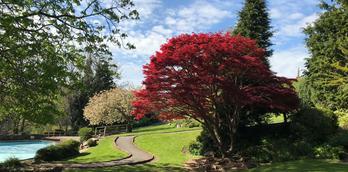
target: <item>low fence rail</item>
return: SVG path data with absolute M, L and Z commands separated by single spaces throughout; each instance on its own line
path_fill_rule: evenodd
M 79 132 L 75 131 L 71 131 L 71 130 L 67 132 L 63 130 L 59 129 L 54 129 L 56 130 L 48 130 L 41 132 L 38 134 L 31 134 L 27 133 L 19 134 L 1 133 L 0 136 L 0 140 L 19 140 L 32 139 L 33 136 L 36 140 L 38 138 L 49 137 L 70 136 L 77 136 Z M 119 133 L 128 131 L 129 127 L 127 124 L 120 124 L 116 125 L 110 125 L 106 126 L 92 127 L 94 130 L 94 135 L 97 136 L 105 136 Z
M 52 131 L 47 131 L 42 134 L 46 136 L 48 137 L 55 136 L 66 136 L 67 134 L 65 131 L 61 130 L 54 130 Z
M 94 134 L 97 135 L 101 135 L 105 136 L 107 135 L 116 134 L 121 132 L 125 132 L 127 130 L 127 126 L 129 125 L 126 124 L 121 124 L 117 125 L 105 126 L 95 127 Z

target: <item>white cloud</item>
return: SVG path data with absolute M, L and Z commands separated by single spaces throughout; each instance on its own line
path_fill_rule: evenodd
M 187 7 L 181 7 L 177 9 L 173 8 L 169 8 L 162 11 L 157 10 L 163 4 L 158 0 L 152 0 L 146 1 L 140 0 L 136 0 L 135 4 L 140 14 L 141 21 L 123 23 L 122 25 L 123 30 L 126 30 L 128 34 L 128 38 L 124 42 L 131 42 L 136 46 L 136 50 L 125 50 L 111 45 L 112 51 L 118 63 L 120 63 L 121 68 L 122 82 L 129 82 L 139 86 L 143 80 L 142 69 L 142 65 L 149 61 L 149 57 L 159 50 L 161 45 L 167 41 L 167 39 L 175 35 L 182 33 L 198 32 L 203 31 L 220 22 L 224 19 L 232 16 L 230 10 L 224 10 L 225 6 L 221 6 L 221 3 L 213 3 L 213 1 L 203 1 L 197 0 Z M 145 24 L 147 28 L 143 28 Z
M 168 27 L 173 29 L 179 32 L 194 32 L 201 31 L 213 25 L 218 23 L 222 20 L 226 18 L 232 17 L 231 11 L 225 10 L 214 4 L 207 1 L 195 1 L 191 6 L 179 9 L 175 14 L 171 11 L 165 19 L 165 23 Z
M 298 21 L 294 23 L 288 24 L 280 28 L 280 33 L 283 36 L 301 36 L 302 32 L 302 29 L 306 27 L 307 25 L 312 23 L 318 18 L 318 14 L 316 13 L 305 17 Z M 295 15 L 294 17 L 296 17 Z
M 168 36 L 173 34 L 174 31 L 173 30 L 164 28 L 164 26 L 160 25 L 156 25 L 158 26 L 154 26 L 152 29 L 152 31 L 153 31 L 160 34 Z
M 302 30 L 308 23 L 312 23 L 318 16 L 317 11 L 318 13 L 318 8 L 317 4 L 319 3 L 318 0 L 302 0 L 301 3 L 296 2 L 293 0 L 270 0 L 269 3 L 270 15 L 272 19 L 272 25 L 274 26 L 275 34 L 276 39 L 282 39 L 283 42 L 287 37 L 298 38 L 303 37 Z
M 274 19 L 278 19 L 282 17 L 283 16 L 281 11 L 279 9 L 275 8 L 274 8 L 269 11 L 270 17 Z
M 295 13 L 293 13 L 287 17 L 289 18 L 287 19 L 294 20 L 300 19 L 304 17 L 304 14 L 297 12 Z
M 270 59 L 271 67 L 272 71 L 276 72 L 278 76 L 283 76 L 293 78 L 297 76 L 298 69 L 302 70 L 304 69 L 305 59 L 309 57 L 309 55 L 305 47 L 301 45 L 299 45 L 299 46 L 285 50 L 281 51 L 276 51 L 272 57 Z
M 152 30 L 147 28 L 145 29 L 141 27 L 146 24 L 147 24 L 151 21 L 156 21 L 155 18 L 159 15 L 155 12 L 162 6 L 161 0 L 134 0 L 135 7 L 139 13 L 140 17 L 139 21 L 134 21 L 129 20 L 121 23 L 120 28 L 124 31 L 128 33 L 128 38 L 122 42 L 130 42 L 136 46 L 136 50 L 128 50 L 120 48 L 114 45 L 110 45 L 111 49 L 113 53 L 116 58 L 122 58 L 123 55 L 126 58 L 132 57 L 137 58 L 140 56 L 148 56 L 155 51 L 154 50 L 158 48 L 161 43 L 165 41 L 164 34 L 170 33 L 171 31 L 164 28 L 160 26 L 154 26 Z
M 142 66 L 143 65 L 139 65 L 132 63 L 127 63 L 120 65 L 121 81 L 121 83 L 125 83 L 137 86 L 141 85 L 143 79 Z
M 281 9 L 276 8 L 272 8 L 269 12 L 271 18 L 275 20 L 282 21 L 296 20 L 300 19 L 304 17 L 304 14 L 303 14 L 299 12 L 285 12 L 281 11 Z
M 136 50 L 126 50 L 115 47 L 113 49 L 116 61 L 120 63 L 121 68 L 122 82 L 129 82 L 135 85 L 140 85 L 143 79 L 142 66 L 149 61 L 149 57 L 154 54 L 166 40 L 174 35 L 182 33 L 200 32 L 213 31 L 217 29 L 227 29 L 227 27 L 210 29 L 220 23 L 225 19 L 234 20 L 236 15 L 242 4 L 243 0 L 236 1 L 224 0 L 196 0 L 190 1 L 189 5 L 185 6 L 177 5 L 179 6 L 164 8 L 166 4 L 159 0 L 135 0 L 136 8 L 139 9 L 141 20 L 134 22 L 127 22 L 122 25 L 126 29 L 129 36 L 128 41 L 135 44 Z M 319 16 L 313 11 L 307 11 L 302 8 L 308 5 L 312 5 L 318 0 L 304 0 L 302 4 L 296 3 L 292 0 L 284 0 L 280 1 L 269 1 L 270 5 L 270 13 L 276 32 L 273 43 L 281 44 L 282 50 L 275 48 L 274 54 L 270 59 L 271 66 L 273 71 L 277 72 L 279 76 L 296 77 L 298 68 L 304 69 L 304 60 L 308 55 L 304 45 L 297 40 L 303 39 L 302 29 L 307 23 L 311 23 Z M 292 48 L 289 48 L 295 39 L 298 45 Z M 228 23 L 224 25 L 232 26 L 234 22 Z
M 140 15 L 141 19 L 147 19 L 152 17 L 156 8 L 161 7 L 162 3 L 160 0 L 134 0 L 134 3 L 136 8 Z
M 161 26 L 155 26 L 149 31 L 145 33 L 138 32 L 134 32 L 134 33 L 130 35 L 129 41 L 134 43 L 136 45 L 136 49 L 134 50 L 129 51 L 124 51 L 125 54 L 130 55 L 132 54 L 138 56 L 142 56 L 147 59 L 150 56 L 155 53 L 156 50 L 159 50 L 161 44 L 162 44 L 167 41 L 165 40 L 171 35 L 172 31 L 168 29 L 165 29 Z

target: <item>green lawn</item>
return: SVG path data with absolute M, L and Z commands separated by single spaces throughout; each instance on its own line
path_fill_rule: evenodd
M 279 116 L 273 115 L 272 115 L 270 119 L 270 123 L 283 123 L 284 122 L 284 118 L 283 115 L 277 115 Z
M 199 130 L 200 132 L 201 128 L 200 127 L 190 128 L 185 127 L 177 128 L 172 124 L 162 124 L 160 125 L 156 125 L 144 127 L 139 128 L 135 129 L 134 130 L 132 133 L 124 133 L 119 135 L 135 135 L 135 136 L 151 134 L 162 133 L 168 133 L 177 132 L 188 131 Z
M 176 133 L 154 134 L 150 135 L 138 136 L 135 141 L 136 145 L 140 148 L 155 155 L 156 159 L 156 164 L 170 164 L 173 166 L 182 166 L 182 164 L 188 160 L 193 157 L 188 151 L 188 146 L 191 142 L 195 140 L 200 133 L 200 131 L 191 131 L 193 132 Z
M 82 153 L 78 156 L 67 160 L 67 162 L 85 163 L 94 162 L 98 162 L 115 160 L 127 156 L 127 153 L 121 151 L 117 149 L 115 144 L 114 143 L 115 136 L 111 136 L 101 139 L 96 147 L 89 148 L 87 151 Z
M 135 144 L 140 148 L 154 155 L 156 159 L 152 162 L 144 165 L 128 166 L 123 166 L 108 168 L 89 169 L 73 170 L 67 170 L 70 172 L 98 172 L 129 171 L 136 172 L 153 171 L 158 172 L 163 171 L 183 171 L 183 163 L 190 159 L 194 157 L 188 153 L 187 149 L 189 144 L 196 139 L 196 137 L 200 134 L 201 128 L 176 128 L 171 125 L 164 124 L 155 126 L 145 127 L 137 129 L 131 134 L 126 133 L 120 135 L 136 135 Z
M 293 172 L 310 172 L 308 171 L 315 172 L 347 172 L 348 170 L 348 164 L 339 163 L 337 160 L 297 160 L 299 161 L 294 161 L 279 163 L 275 163 L 271 165 L 268 165 L 256 168 L 255 169 L 245 170 L 245 172 L 282 172 L 286 171 Z
M 135 143 L 138 147 L 153 154 L 156 158 L 153 162 L 143 165 L 127 166 L 123 166 L 108 168 L 84 169 L 78 170 L 69 170 L 66 172 L 115 172 L 113 171 L 122 172 L 163 172 L 170 171 L 177 172 L 186 171 L 183 167 L 184 162 L 194 157 L 187 152 L 187 146 L 200 134 L 200 128 L 176 128 L 173 126 L 165 124 L 166 125 L 160 125 L 140 128 L 135 130 L 132 134 L 137 136 Z M 300 160 L 298 161 L 292 161 L 288 162 L 271 164 L 248 170 L 243 170 L 246 172 L 276 172 L 291 171 L 295 172 L 299 171 L 334 172 L 343 172 L 348 171 L 348 164 L 343 164 L 333 160 Z M 106 139 L 112 141 L 113 136 Z M 128 133 L 120 135 L 129 135 Z

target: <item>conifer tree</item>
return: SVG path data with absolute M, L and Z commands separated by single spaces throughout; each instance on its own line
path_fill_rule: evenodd
M 96 64 L 95 74 L 93 82 L 94 82 L 94 92 L 99 92 L 104 90 L 108 90 L 115 87 L 116 86 L 114 80 L 114 79 L 118 79 L 120 78 L 120 74 L 117 71 L 118 66 L 115 64 L 110 63 L 112 59 L 100 59 Z
M 312 96 L 311 100 L 313 104 L 331 109 L 332 110 L 337 110 L 348 109 L 348 32 L 348 2 L 345 0 L 335 0 L 329 3 L 322 2 L 320 5 L 324 12 L 320 14 L 320 16 L 313 24 L 306 27 L 304 33 L 307 35 L 306 42 L 311 58 L 307 59 L 306 65 L 307 69 L 305 72 L 305 77 L 308 81 L 308 85 L 313 88 L 311 91 Z
M 93 58 L 88 58 L 85 63 L 85 65 L 82 72 L 83 76 L 80 80 L 79 87 L 75 90 L 73 90 L 73 94 L 69 97 L 68 96 L 69 102 L 69 112 L 71 119 L 71 123 L 74 130 L 88 125 L 88 121 L 86 121 L 83 115 L 83 110 L 87 104 L 90 98 L 91 97 L 100 92 L 106 90 L 116 87 L 115 81 L 114 80 L 119 78 L 119 74 L 117 71 L 117 65 L 111 63 L 111 58 L 104 57 L 100 57 L 95 60 L 91 59 Z
M 269 16 L 267 9 L 265 0 L 246 0 L 243 9 L 239 13 L 239 20 L 237 24 L 232 33 L 234 36 L 239 34 L 243 36 L 248 37 L 257 41 L 258 46 L 266 50 L 264 62 L 269 68 L 269 62 L 267 58 L 271 56 L 274 51 L 270 48 L 272 44 L 270 39 L 273 35 L 271 28 Z

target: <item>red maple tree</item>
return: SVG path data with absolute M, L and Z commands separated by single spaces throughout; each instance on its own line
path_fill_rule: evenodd
M 163 119 L 171 119 L 181 117 L 187 117 L 195 119 L 203 124 L 209 132 L 211 136 L 223 155 L 229 155 L 233 150 L 234 137 L 237 130 L 240 118 L 249 109 L 260 109 L 266 112 L 278 112 L 287 113 L 297 108 L 299 103 L 298 97 L 294 91 L 290 81 L 282 77 L 278 77 L 263 64 L 264 50 L 257 47 L 256 42 L 250 39 L 239 36 L 232 36 L 228 34 L 184 34 L 170 39 L 168 42 L 161 46 L 161 49 L 152 56 L 150 63 L 144 66 L 145 81 L 142 83 L 146 86 L 142 90 L 135 92 L 136 100 L 132 103 L 135 108 L 133 113 L 138 119 L 143 117 L 145 113 L 155 112 Z M 227 135 L 218 129 L 224 126 Z

